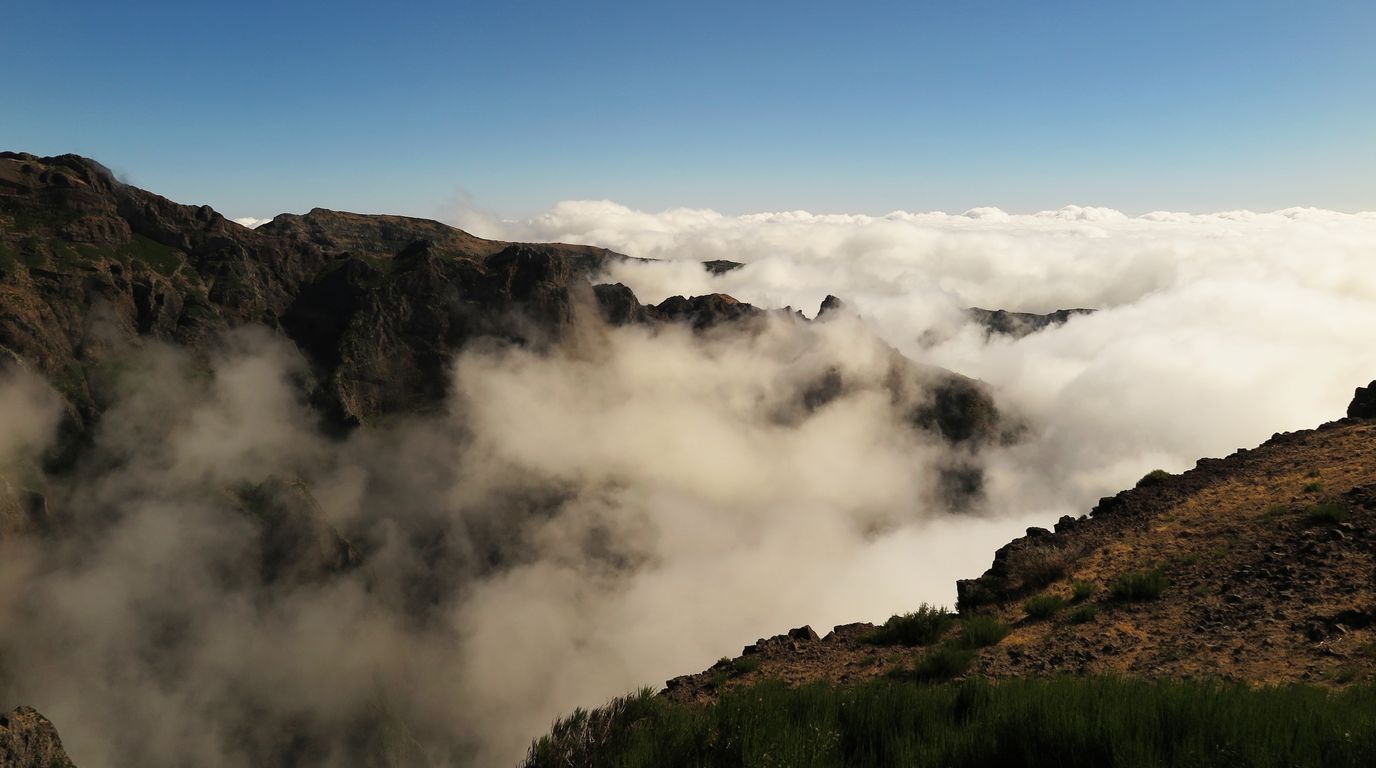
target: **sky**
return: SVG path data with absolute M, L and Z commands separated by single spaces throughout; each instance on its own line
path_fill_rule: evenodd
M 508 2 L 314 3 L 93 2 L 8 2 L 1 75 L 7 94 L 0 112 L 0 148 L 44 154 L 75 152 L 97 158 L 136 184 L 186 203 L 209 204 L 230 217 L 263 217 L 315 207 L 439 217 L 458 206 L 506 217 L 525 217 L 567 199 L 607 199 L 642 210 L 705 206 L 726 213 L 804 209 L 815 212 L 962 211 L 979 205 L 1026 213 L 1074 204 L 1112 207 L 1129 213 L 1317 207 L 1349 212 L 1376 209 L 1376 7 L 1371 2 L 860 2 Z

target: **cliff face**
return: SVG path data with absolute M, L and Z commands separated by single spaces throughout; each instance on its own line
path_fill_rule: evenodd
M 397 216 L 364 215 L 317 209 L 303 215 L 282 214 L 254 231 L 231 222 L 209 208 L 184 205 L 122 183 L 99 163 L 73 155 L 46 158 L 0 152 L 0 355 L 26 362 L 54 382 L 70 402 L 77 431 L 100 414 L 98 380 L 130 343 L 154 338 L 204 353 L 227 328 L 249 323 L 264 325 L 289 337 L 313 365 L 313 400 L 331 422 L 345 428 L 387 415 L 428 409 L 442 400 L 448 381 L 448 363 L 456 351 L 479 337 L 517 345 L 548 345 L 566 338 L 580 319 L 612 323 L 681 323 L 699 330 L 758 322 L 766 312 L 728 296 L 673 297 L 655 306 L 643 306 L 624 285 L 591 287 L 590 280 L 611 260 L 628 258 L 604 249 L 578 245 L 510 243 L 483 239 L 437 222 Z M 921 369 L 924 401 L 913 404 L 915 422 L 956 442 L 996 436 L 993 399 L 979 383 L 938 369 Z

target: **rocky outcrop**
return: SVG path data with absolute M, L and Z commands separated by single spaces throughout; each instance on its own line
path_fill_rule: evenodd
M 1054 326 L 1063 324 L 1074 316 L 1091 314 L 1095 310 L 1082 308 L 1062 309 L 1044 314 L 991 310 L 975 307 L 966 309 L 966 315 L 976 323 L 984 327 L 987 335 L 999 334 L 1016 338 L 1020 338 Z
M 75 768 L 64 750 L 59 735 L 51 722 L 33 708 L 21 706 L 0 716 L 0 768 Z
M 259 525 L 260 532 L 260 570 L 263 581 L 269 584 L 317 580 L 358 567 L 363 561 L 362 554 L 328 522 L 325 513 L 304 482 L 297 479 L 273 477 L 261 483 L 241 489 L 237 493 L 240 509 Z
M 1370 419 L 1376 417 L 1376 381 L 1365 387 L 1358 387 L 1355 391 L 1354 396 L 1348 407 L 1346 414 L 1350 418 Z

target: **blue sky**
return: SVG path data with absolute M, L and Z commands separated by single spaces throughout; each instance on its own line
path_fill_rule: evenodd
M 19 1 L 5 7 L 6 42 L 1 64 L 0 148 L 51 154 L 71 151 L 96 157 L 135 183 L 183 202 L 208 203 L 230 216 L 262 216 L 317 207 L 436 216 L 465 204 L 508 216 L 527 215 L 565 198 L 606 198 L 646 210 L 688 205 L 738 212 L 803 208 L 815 211 L 961 210 L 986 204 L 1024 212 L 1072 204 L 1113 206 L 1129 212 L 1315 206 L 1346 210 L 1376 210 L 1376 2 L 925 2 L 540 2 L 290 3 Z

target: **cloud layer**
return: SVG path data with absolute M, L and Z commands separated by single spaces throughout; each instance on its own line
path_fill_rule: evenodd
M 1376 280 L 1366 266 L 1376 244 L 1376 217 L 1311 211 L 1130 217 L 1085 207 L 1021 217 L 983 209 L 960 215 L 821 216 L 798 212 L 729 218 L 709 211 L 638 212 L 608 203 L 566 203 L 526 222 L 489 223 L 484 236 L 590 242 L 663 262 L 617 264 L 605 278 L 629 284 L 643 300 L 720 291 L 760 305 L 815 308 L 826 293 L 841 295 L 863 316 L 807 325 L 779 316 L 751 333 L 592 327 L 552 351 L 474 347 L 457 357 L 446 411 L 330 439 L 318 433 L 304 394 L 305 364 L 290 343 L 259 328 L 231 334 L 208 364 L 155 344 L 130 352 L 87 458 L 63 477 L 40 477 L 38 459 L 61 413 L 37 377 L 8 371 L 0 383 L 0 477 L 39 487 L 72 518 L 66 539 L 0 539 L 0 628 L 0 659 L 0 705 L 34 703 L 54 719 L 79 765 L 269 765 L 289 753 L 316 765 L 507 764 L 557 715 L 710 663 L 758 637 L 801 625 L 880 619 L 923 601 L 951 603 L 955 578 L 979 575 L 997 547 L 1026 527 L 1076 513 L 1154 468 L 1185 469 L 1195 460 L 1339 416 L 1354 387 L 1375 377 Z M 1019 442 L 970 453 L 911 428 L 891 391 L 891 344 L 915 360 L 982 377 L 1028 428 Z M 264 580 L 265 513 L 244 505 L 241 490 L 274 476 L 301 479 L 319 501 L 318 518 L 357 545 L 365 564 L 349 571 Z M 970 305 L 1031 311 L 1090 306 L 1101 311 L 1019 340 L 987 335 L 959 311 Z M 954 514 L 939 491 L 938 470 L 952 459 L 980 462 L 987 480 L 983 502 Z M 848 384 L 835 400 L 809 408 L 802 394 L 832 370 Z M 697 262 L 723 257 L 747 266 L 713 278 Z

